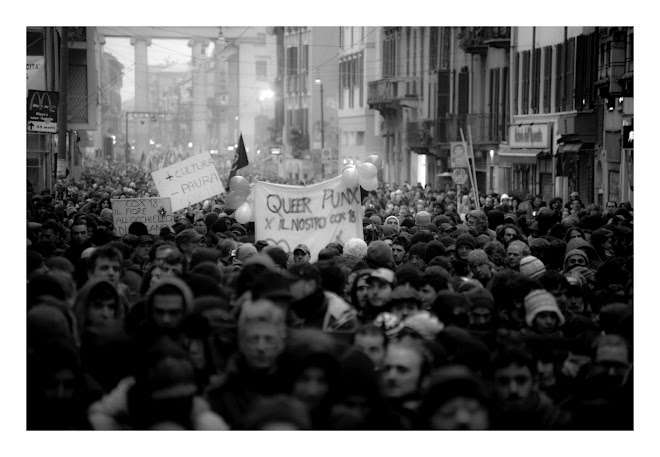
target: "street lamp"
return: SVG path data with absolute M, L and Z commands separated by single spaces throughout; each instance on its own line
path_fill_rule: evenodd
M 314 83 L 320 85 L 320 98 L 321 120 L 321 146 L 323 150 L 324 148 L 324 115 L 323 90 L 323 86 L 322 82 L 320 78 L 317 78 Z

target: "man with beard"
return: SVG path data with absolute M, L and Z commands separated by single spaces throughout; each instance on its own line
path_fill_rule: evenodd
M 381 374 L 381 383 L 383 394 L 392 410 L 400 417 L 405 429 L 412 429 L 430 371 L 432 364 L 431 356 L 423 345 L 418 342 L 407 341 L 393 343 L 388 346 Z
M 404 263 L 406 253 L 410 248 L 410 241 L 406 237 L 402 236 L 398 236 L 393 240 L 391 250 L 392 248 L 392 260 L 397 267 Z
M 493 429 L 502 430 L 550 430 L 565 429 L 569 419 L 568 414 L 555 405 L 549 397 L 539 390 L 535 380 L 537 363 L 528 352 L 518 348 L 506 348 L 496 354 L 492 363 L 492 380 L 497 403 L 494 425 Z

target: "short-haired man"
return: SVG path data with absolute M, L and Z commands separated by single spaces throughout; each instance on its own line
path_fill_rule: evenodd
M 393 240 L 392 245 L 392 260 L 397 267 L 404 263 L 406 254 L 410 247 L 410 242 L 407 238 L 402 236 L 398 236 Z
M 311 253 L 307 245 L 303 244 L 298 244 L 293 251 L 293 259 L 294 263 L 298 264 L 303 263 L 309 263 L 311 258 Z
M 415 420 L 432 364 L 430 355 L 422 343 L 409 342 L 394 342 L 389 345 L 386 352 L 381 373 L 382 392 L 394 412 L 399 415 L 405 428 L 411 429 Z
M 375 366 L 378 370 L 382 367 L 385 356 L 388 341 L 383 329 L 373 324 L 367 324 L 359 327 L 355 334 L 353 346 L 356 347 L 367 355 L 373 361 Z
M 516 271 L 519 271 L 520 267 L 520 262 L 522 258 L 531 255 L 531 251 L 528 245 L 523 242 L 518 240 L 514 240 L 508 245 L 506 249 L 506 253 L 505 264 L 506 268 Z
M 52 244 L 55 248 L 54 254 L 63 253 L 70 247 L 64 242 L 65 234 L 63 227 L 55 221 L 49 220 L 43 223 L 39 235 L 39 240 L 40 242 Z
M 105 246 L 94 250 L 89 258 L 87 262 L 87 270 L 89 280 L 105 280 L 118 287 L 121 271 L 121 267 L 122 257 L 121 253 L 114 248 L 109 246 Z
M 211 388 L 207 394 L 210 406 L 216 412 L 233 428 L 238 427 L 248 411 L 261 399 L 284 393 L 286 384 L 279 366 L 279 358 L 284 350 L 287 334 L 285 311 L 268 299 L 261 298 L 251 302 L 244 302 L 238 320 L 238 351 L 229 362 L 227 374 L 222 384 Z
M 77 265 L 84 250 L 92 246 L 91 237 L 86 219 L 82 218 L 76 218 L 70 230 L 70 239 L 69 248 L 61 255 L 76 265 Z
M 178 250 L 174 250 L 169 252 L 160 265 L 161 270 L 163 276 L 180 277 L 187 273 L 187 267 L 188 263 L 183 255 Z

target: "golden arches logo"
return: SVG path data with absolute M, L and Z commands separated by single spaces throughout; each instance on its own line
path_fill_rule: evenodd
M 54 109 L 54 108 L 49 92 L 44 92 L 34 91 L 30 100 L 29 109 L 46 109 L 50 110 Z M 36 102 L 34 101 L 36 97 Z

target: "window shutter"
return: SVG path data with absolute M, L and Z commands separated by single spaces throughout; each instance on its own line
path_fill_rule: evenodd
M 552 46 L 548 46 L 544 48 L 544 86 L 543 111 L 546 113 L 550 113 L 552 104 L 551 103 L 551 95 L 552 65 Z
M 500 141 L 504 140 L 505 142 L 508 138 L 508 134 L 507 121 L 509 118 L 510 108 L 509 93 L 509 67 L 504 67 L 502 75 L 502 91 L 501 100 L 503 100 L 503 115 L 500 119 L 500 127 L 501 135 L 499 139 Z
M 466 71 L 461 71 L 459 74 L 459 80 L 458 103 L 458 114 L 467 114 L 469 106 L 469 73 Z
M 563 44 L 556 44 L 557 53 L 556 58 L 556 78 L 555 85 L 556 89 L 555 94 L 555 112 L 561 112 L 563 107 L 564 86 L 563 81 L 564 81 L 563 74 L 564 68 Z
M 449 70 L 442 70 L 438 72 L 437 106 L 437 117 L 443 117 L 449 113 L 449 106 L 450 84 L 450 74 Z
M 564 101 L 565 101 L 564 110 L 567 111 L 574 109 L 574 105 L 573 100 L 574 100 L 575 72 L 575 38 L 570 38 L 567 43 L 566 69 L 565 74 L 565 85 L 566 89 Z
M 575 84 L 575 109 L 580 111 L 586 108 L 586 100 L 585 87 L 587 84 L 587 70 L 588 62 L 585 58 L 587 50 L 587 36 L 581 35 L 577 37 L 576 49 Z
M 514 85 L 514 105 L 513 110 L 515 115 L 519 114 L 519 101 L 520 79 L 520 71 L 519 73 L 520 67 L 520 52 L 518 52 L 516 56 L 515 64 Z

